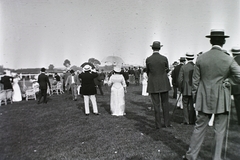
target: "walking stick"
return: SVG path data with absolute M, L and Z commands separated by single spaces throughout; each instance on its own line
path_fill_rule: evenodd
M 179 96 L 174 106 L 170 120 L 172 120 L 174 115 L 174 113 L 177 107 L 177 104 L 179 100 L 182 95 L 181 91 L 179 95 Z
M 230 123 L 231 109 L 232 111 L 231 107 L 232 107 L 230 102 L 230 106 L 228 118 L 227 122 L 228 120 L 227 125 L 226 137 L 225 148 L 224 159 L 226 159 L 227 153 L 227 147 L 228 141 L 229 129 Z

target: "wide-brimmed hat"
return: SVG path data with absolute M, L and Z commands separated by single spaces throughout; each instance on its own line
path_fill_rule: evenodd
M 164 45 L 160 45 L 162 44 L 158 41 L 154 41 L 152 45 L 150 45 L 150 47 L 159 49 Z
M 121 68 L 117 66 L 115 66 L 113 70 L 116 72 L 119 72 L 117 73 L 121 72 Z
M 212 29 L 210 33 L 211 34 L 206 36 L 207 38 L 218 37 L 229 38 L 229 36 L 225 35 L 224 30 L 214 29 Z
M 186 58 L 184 57 L 180 57 L 179 61 L 181 62 L 185 62 L 186 60 Z
M 233 47 L 231 50 L 233 56 L 240 55 L 240 47 Z
M 193 60 L 194 58 L 194 54 L 190 53 L 186 53 L 186 59 L 189 60 Z
M 83 70 L 85 71 L 89 71 L 93 68 L 89 65 L 87 64 L 83 66 Z

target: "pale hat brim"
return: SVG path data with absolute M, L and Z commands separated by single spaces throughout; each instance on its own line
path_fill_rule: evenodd
M 114 70 L 116 72 L 121 72 L 121 68 L 117 67 L 114 67 L 113 71 Z

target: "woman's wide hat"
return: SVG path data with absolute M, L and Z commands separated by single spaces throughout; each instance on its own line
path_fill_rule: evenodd
M 117 73 L 121 72 L 121 68 L 117 66 L 115 66 L 113 70 L 116 72 L 119 72 Z
M 231 49 L 231 50 L 233 56 L 240 55 L 240 47 L 235 47 Z
M 158 41 L 154 41 L 152 45 L 149 46 L 153 48 L 157 48 L 157 49 L 162 47 L 164 45 L 160 45 L 162 44 Z
M 229 36 L 225 35 L 224 30 L 214 29 L 212 29 L 210 33 L 211 34 L 206 36 L 207 38 L 218 37 L 229 38 Z

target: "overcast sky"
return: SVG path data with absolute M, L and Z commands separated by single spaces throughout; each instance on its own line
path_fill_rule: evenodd
M 233 46 L 240 46 L 240 0 L 131 0 L 0 0 L 0 65 L 11 68 L 48 67 L 50 63 L 57 67 L 63 67 L 63 61 L 68 58 L 72 64 L 79 66 L 84 62 L 93 57 L 101 61 L 107 56 L 119 56 L 128 64 L 143 64 L 146 58 L 152 54 L 150 44 L 155 40 L 159 40 L 164 46 L 160 52 L 168 57 L 170 63 L 182 56 L 187 52 L 191 52 L 196 54 L 202 51 L 207 51 L 211 47 L 209 41 L 205 36 L 209 34 L 211 29 L 224 29 L 226 34 L 230 36 L 223 48 L 229 51 Z

